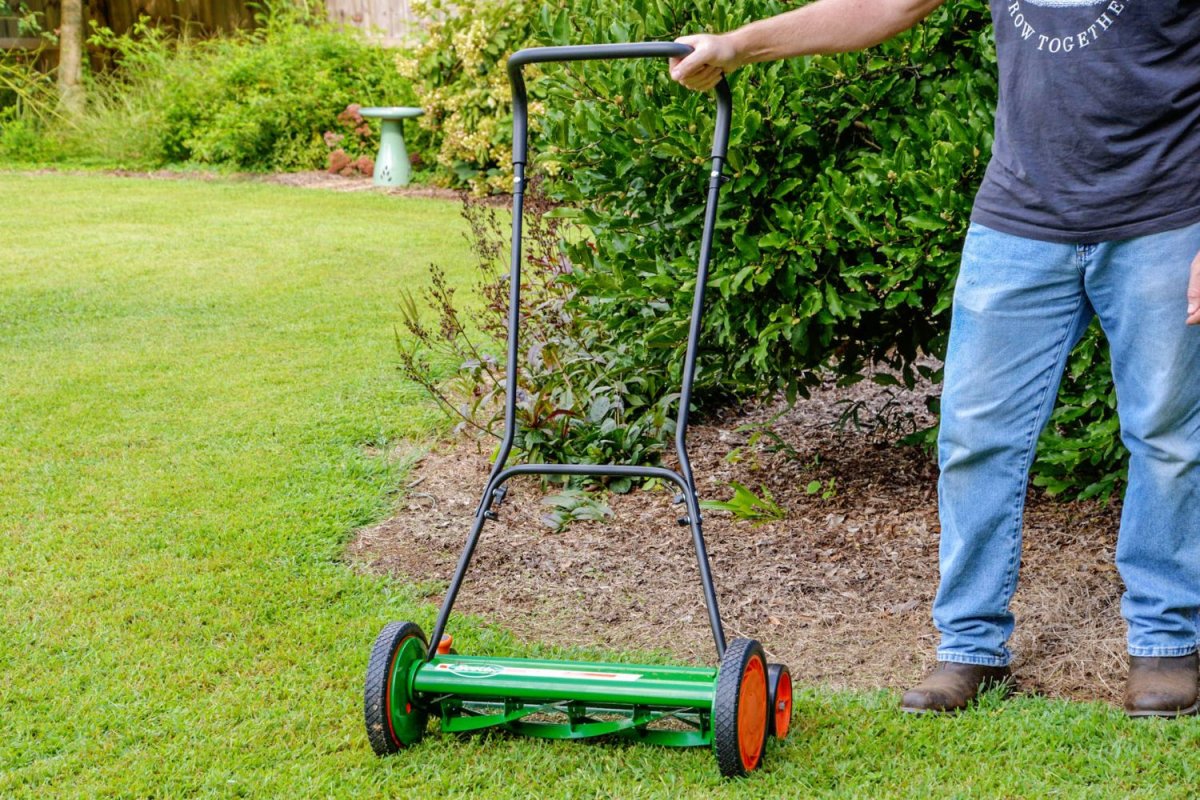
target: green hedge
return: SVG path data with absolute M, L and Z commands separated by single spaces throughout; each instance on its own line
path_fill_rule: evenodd
M 953 283 L 973 196 L 989 157 L 997 83 L 988 15 L 983 0 L 944 5 L 916 29 L 865 53 L 800 59 L 747 67 L 731 77 L 735 109 L 698 384 L 702 401 L 782 390 L 795 397 L 831 369 L 847 384 L 861 379 L 880 363 L 898 370 L 908 384 L 921 372 L 938 381 L 941 375 L 917 364 L 921 355 L 943 353 Z M 629 62 L 547 67 L 542 88 L 547 98 L 537 162 L 542 172 L 557 176 L 550 191 L 579 210 L 573 213 L 593 234 L 572 247 L 575 314 L 609 332 L 608 340 L 647 344 L 621 353 L 620 369 L 638 378 L 642 393 L 633 400 L 652 408 L 678 380 L 696 262 L 707 169 L 713 102 L 670 83 L 664 63 Z M 1076 354 L 1036 470 L 1038 482 L 1052 490 L 1107 494 L 1120 476 L 1122 451 L 1116 439 L 1111 388 L 1103 348 L 1091 337 Z M 724 30 L 788 8 L 776 0 L 721 0 L 704 5 L 675 0 L 580 0 L 566 11 L 545 13 L 540 40 L 545 43 L 666 39 L 687 32 Z
M 282 171 L 325 167 L 331 148 L 322 137 L 325 132 L 351 133 L 336 117 L 350 105 L 406 105 L 415 102 L 410 82 L 397 73 L 394 52 L 371 44 L 355 32 L 338 29 L 302 7 L 277 4 L 259 16 L 258 28 L 208 40 L 178 39 L 143 23 L 122 37 L 103 30 L 94 33 L 92 42 L 113 52 L 117 70 L 91 79 L 88 110 L 75 128 L 67 130 L 60 145 L 63 157 L 103 164 L 158 166 L 177 164 L 209 165 L 248 171 Z M 373 141 L 362 148 L 373 155 Z

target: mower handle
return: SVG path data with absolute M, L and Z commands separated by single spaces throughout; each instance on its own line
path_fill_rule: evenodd
M 528 147 L 528 101 L 522 69 L 526 64 L 570 61 L 668 57 L 685 57 L 694 50 L 691 46 L 676 42 L 636 42 L 628 43 L 538 47 L 521 49 L 508 58 L 507 67 L 513 95 L 513 164 L 526 164 Z M 732 103 L 730 90 L 727 82 L 723 76 L 715 88 L 717 107 L 712 158 L 725 159 L 728 145 Z
M 485 522 L 496 517 L 493 507 L 502 500 L 505 480 L 517 474 L 566 475 L 602 475 L 628 477 L 654 477 L 675 482 L 681 489 L 688 513 L 678 521 L 690 526 L 704 595 L 718 656 L 723 657 L 726 645 L 706 548 L 701 531 L 701 514 L 686 444 L 686 431 L 695 371 L 705 291 L 716 222 L 719 194 L 730 129 L 732 101 L 729 86 L 723 76 L 716 86 L 717 111 L 703 227 L 676 424 L 676 443 L 680 471 L 609 464 L 596 466 L 531 464 L 505 468 L 515 440 L 519 349 L 524 178 L 528 145 L 528 104 L 522 68 L 527 64 L 544 62 L 687 56 L 694 48 L 675 42 L 643 42 L 635 43 L 527 48 L 514 53 L 507 62 L 513 97 L 513 230 L 509 277 L 509 304 L 505 398 L 505 433 L 493 463 L 490 479 L 439 613 L 425 659 L 433 659 Z

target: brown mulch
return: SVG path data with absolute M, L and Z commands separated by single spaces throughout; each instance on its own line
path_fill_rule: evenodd
M 755 637 L 802 682 L 840 688 L 905 687 L 933 663 L 937 637 L 928 616 L 937 581 L 936 467 L 928 453 L 887 443 L 902 424 L 929 424 L 921 395 L 863 384 L 847 389 L 827 387 L 788 410 L 780 403 L 692 426 L 688 447 L 702 498 L 728 499 L 733 479 L 760 493 L 764 485 L 787 512 L 786 520 L 755 525 L 721 511 L 706 511 L 704 529 L 727 635 Z M 564 533 L 554 533 L 539 520 L 547 510 L 536 482 L 515 479 L 497 521 L 486 526 L 456 609 L 480 615 L 528 638 L 549 643 L 665 651 L 684 660 L 711 663 L 712 646 L 688 529 L 673 522 L 679 512 L 666 492 L 636 492 L 610 499 L 615 518 L 604 523 L 574 522 Z M 1077 699 L 1117 700 L 1123 678 L 1124 625 L 1118 614 L 1122 587 L 1112 562 L 1119 505 L 1054 502 L 1030 492 L 1020 586 L 1013 605 L 1019 623 L 1011 645 L 1021 690 Z M 475 443 L 460 440 L 440 445 L 418 463 L 396 517 L 361 531 L 350 547 L 351 559 L 362 566 L 413 581 L 449 581 L 488 471 L 487 457 Z M 778 416 L 771 425 L 786 447 L 764 436 L 752 444 L 744 427 Z M 859 407 L 859 426 L 834 424 L 850 402 Z M 808 494 L 806 486 L 822 480 L 822 492 Z

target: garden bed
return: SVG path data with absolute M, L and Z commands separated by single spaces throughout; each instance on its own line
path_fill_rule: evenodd
M 786 662 L 799 682 L 841 688 L 907 687 L 933 663 L 937 636 L 928 617 L 937 577 L 936 467 L 927 452 L 887 443 L 900 423 L 929 424 L 921 397 L 864 383 L 850 389 L 824 388 L 775 419 L 771 426 L 780 438 L 760 437 L 752 446 L 746 427 L 761 424 L 783 411 L 783 405 L 762 405 L 691 428 L 689 447 L 702 499 L 728 499 L 735 480 L 760 493 L 764 485 L 788 514 L 781 520 L 755 525 L 723 511 L 707 510 L 704 525 L 727 636 L 748 635 L 760 639 L 774 659 Z M 660 650 L 687 661 L 712 662 L 712 645 L 687 527 L 678 527 L 668 492 L 636 492 L 610 499 L 615 518 L 601 523 L 577 522 L 556 534 L 538 520 L 548 511 L 536 481 L 516 479 L 496 522 L 488 524 L 455 610 L 477 614 L 528 638 L 541 642 L 625 650 Z M 1124 625 L 1119 616 L 1121 584 L 1112 562 L 1120 505 L 1058 502 L 1030 493 L 1021 584 L 1013 605 L 1019 622 L 1012 646 L 1021 690 L 1069 698 L 1116 700 L 1124 682 Z M 450 578 L 487 474 L 489 446 L 458 440 L 442 444 L 416 465 L 396 517 L 361 531 L 349 548 L 352 560 L 408 581 L 434 581 L 442 588 Z M 859 410 L 859 425 L 834 425 L 851 404 Z
M 309 189 L 322 189 L 339 192 L 371 192 L 414 197 L 461 201 L 462 191 L 422 184 L 414 184 L 402 187 L 375 187 L 370 176 L 344 176 L 323 170 L 265 173 L 235 172 L 222 172 L 215 170 L 155 169 L 149 170 L 112 169 L 98 171 L 99 174 L 115 177 L 155 180 L 222 181 L 274 184 Z M 54 167 L 45 167 L 36 169 L 19 171 L 20 174 L 55 175 L 70 175 L 77 176 L 97 174 L 97 171 L 65 169 Z

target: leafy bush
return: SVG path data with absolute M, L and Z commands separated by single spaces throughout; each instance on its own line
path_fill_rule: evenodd
M 69 138 L 70 150 L 80 157 L 101 161 L 155 166 L 188 163 L 261 171 L 323 168 L 330 153 L 322 134 L 335 128 L 337 115 L 353 103 L 382 105 L 411 104 L 414 99 L 408 82 L 396 73 L 391 52 L 372 45 L 352 31 L 338 30 L 303 7 L 280 3 L 260 15 L 257 29 L 208 40 L 177 38 L 140 21 L 129 34 L 118 36 L 103 28 L 93 32 L 92 43 L 113 50 L 118 68 L 114 74 L 95 77 L 89 90 L 89 113 Z
M 828 367 L 853 380 L 875 361 L 909 371 L 920 353 L 940 350 L 958 252 L 975 187 L 986 163 L 996 85 L 981 1 L 947 5 L 917 30 L 864 54 L 800 59 L 749 68 L 733 79 L 734 119 L 706 321 L 705 354 L 698 384 L 710 393 L 754 394 L 775 388 L 799 393 Z M 598 249 L 574 247 L 570 253 L 582 268 L 573 277 L 585 310 L 621 338 L 644 337 L 649 343 L 644 368 L 663 376 L 677 372 L 691 300 L 711 137 L 712 100 L 671 85 L 663 64 L 635 61 L 557 70 L 546 84 L 545 158 L 571 178 L 551 186 L 563 200 L 586 205 L 579 218 L 594 232 Z M 587 0 L 571 8 L 588 27 L 616 40 L 666 38 L 683 31 L 727 28 L 786 9 L 780 2 L 732 0 L 703 6 L 672 0 L 658 2 Z
M 636 363 L 640 343 L 615 341 L 604 329 L 566 311 L 575 291 L 567 278 L 572 268 L 562 255 L 561 242 L 571 236 L 549 212 L 550 208 L 532 189 L 526 203 L 516 414 L 518 429 L 515 441 L 516 454 L 525 460 L 570 463 L 605 463 L 615 460 L 658 461 L 674 421 L 669 415 L 676 395 L 648 396 L 630 365 Z M 464 212 L 477 265 L 478 293 L 483 299 L 482 308 L 473 312 L 462 309 L 439 269 L 432 267 L 432 282 L 421 303 L 409 292 L 402 306 L 404 325 L 415 345 L 400 347 L 405 375 L 420 384 L 452 415 L 461 419 L 460 427 L 497 440 L 502 433 L 506 377 L 502 364 L 507 331 L 509 242 L 508 220 L 500 217 L 495 206 L 464 197 Z M 613 479 L 606 485 L 617 491 L 628 491 L 629 479 Z M 434 309 L 432 323 L 422 314 L 422 305 Z M 443 380 L 447 366 L 453 377 Z
M 424 39 L 411 53 L 397 60 L 401 74 L 412 80 L 418 103 L 427 113 L 418 121 L 422 132 L 416 141 L 430 150 L 436 150 L 437 178 L 447 185 L 470 188 L 476 194 L 508 192 L 511 185 L 511 93 L 505 69 L 505 58 L 531 41 L 540 19 L 542 3 L 535 0 L 483 0 L 466 4 L 457 0 L 415 0 L 411 9 L 420 18 L 429 20 Z M 547 6 L 563 7 L 563 0 L 556 0 Z M 541 110 L 535 99 L 533 109 Z
M 1053 495 L 1064 493 L 1068 496 L 1108 498 L 1124 484 L 1126 476 L 1127 452 L 1120 439 L 1119 422 L 1116 412 L 1116 392 L 1112 381 L 1109 349 L 1098 324 L 1094 323 L 1071 356 L 1058 399 L 1058 404 L 1040 441 L 1038 459 L 1034 468 L 1034 483 Z
M 794 397 L 831 369 L 848 385 L 870 374 L 882 384 L 896 380 L 872 367 L 885 364 L 911 386 L 918 373 L 940 381 L 940 373 L 918 363 L 919 356 L 944 352 L 953 283 L 973 196 L 989 157 L 996 90 L 994 51 L 983 0 L 944 5 L 916 29 L 865 53 L 807 58 L 750 67 L 733 76 L 734 118 L 698 379 L 701 402 L 781 390 Z M 541 89 L 547 101 L 538 163 L 547 174 L 565 176 L 550 185 L 552 195 L 571 204 L 592 236 L 568 250 L 578 267 L 568 278 L 576 292 L 567 310 L 605 328 L 609 341 L 645 341 L 626 367 L 642 381 L 651 402 L 677 384 L 693 287 L 712 126 L 712 100 L 671 85 L 663 63 L 633 61 L 546 67 Z M 1107 496 L 1122 478 L 1122 459 L 1105 352 L 1094 331 L 1075 353 L 1051 427 L 1042 441 L 1034 479 L 1049 491 Z M 585 0 L 544 16 L 540 36 L 544 43 L 668 39 L 685 32 L 726 30 L 788 8 L 776 0 L 721 0 L 707 5 L 668 0 Z

